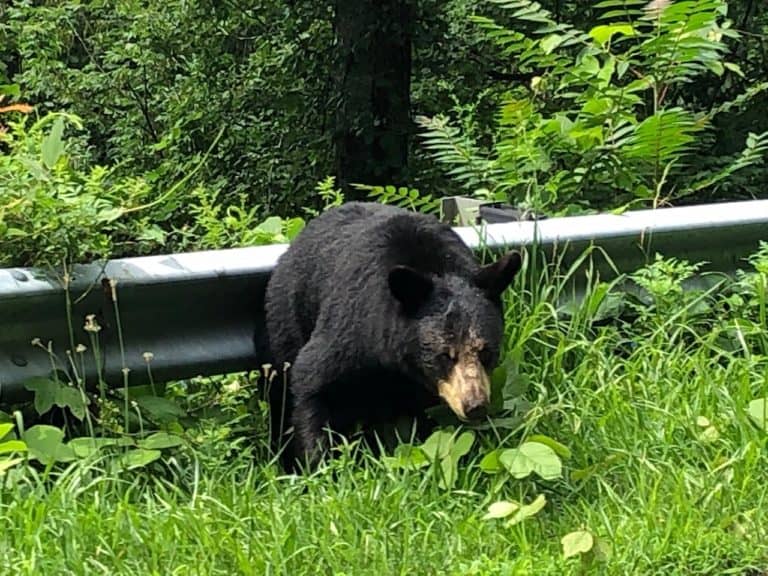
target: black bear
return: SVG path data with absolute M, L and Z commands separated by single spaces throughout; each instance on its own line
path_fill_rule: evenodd
M 469 248 L 451 228 L 434 217 L 379 203 L 348 202 L 311 220 L 278 261 L 266 288 L 265 307 L 268 345 L 277 370 L 289 363 L 285 390 L 280 376 L 273 381 L 270 397 L 274 446 L 281 446 L 282 422 L 294 428 L 293 445 L 285 445 L 283 464 L 291 469 L 299 460 L 312 467 L 329 448 L 327 429 L 347 435 L 356 425 L 373 426 L 405 416 L 419 419 L 427 408 L 443 400 L 460 419 L 469 420 L 482 417 L 489 401 L 489 373 L 498 362 L 504 326 L 501 295 L 522 265 L 519 252 L 510 251 L 488 266 L 480 266 Z

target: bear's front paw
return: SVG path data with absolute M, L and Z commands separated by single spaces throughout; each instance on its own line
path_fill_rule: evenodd
M 324 417 L 325 411 L 322 407 L 313 402 L 301 402 L 296 407 L 293 420 L 296 437 L 296 448 L 295 453 L 300 465 L 313 469 L 325 455 L 329 447 L 329 439 L 325 427 L 328 423 Z

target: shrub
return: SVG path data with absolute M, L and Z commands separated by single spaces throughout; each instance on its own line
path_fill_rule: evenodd
M 514 29 L 485 16 L 472 17 L 507 59 L 516 63 L 516 73 L 531 78 L 527 85 L 510 86 L 499 107 L 495 133 L 490 145 L 482 145 L 468 130 L 457 127 L 444 116 L 417 119 L 424 130 L 423 139 L 434 158 L 449 169 L 449 174 L 470 193 L 541 210 L 560 211 L 631 203 L 657 205 L 717 186 L 743 168 L 762 161 L 768 146 L 768 132 L 748 135 L 744 151 L 713 168 L 696 169 L 697 155 L 706 149 L 715 115 L 740 107 L 768 88 L 768 83 L 756 84 L 732 101 L 701 111 L 692 109 L 680 98 L 681 89 L 703 75 L 742 74 L 738 66 L 726 60 L 728 49 L 726 41 L 740 38 L 725 16 L 727 7 L 724 0 L 683 1 L 672 4 L 659 0 L 651 10 L 644 0 L 607 0 L 596 5 L 604 22 L 586 31 L 556 21 L 533 0 L 487 0 L 512 18 Z

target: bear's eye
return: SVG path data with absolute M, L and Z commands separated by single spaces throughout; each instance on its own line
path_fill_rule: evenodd
M 440 360 L 446 364 L 453 365 L 456 361 L 456 354 L 453 349 L 449 349 L 440 353 L 439 356 Z

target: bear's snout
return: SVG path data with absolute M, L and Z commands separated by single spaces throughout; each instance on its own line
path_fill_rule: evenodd
M 490 378 L 476 356 L 467 354 L 461 356 L 446 379 L 442 380 L 438 383 L 438 393 L 458 417 L 463 420 L 474 420 L 484 417 L 489 402 L 490 392 Z
M 463 406 L 463 410 L 467 420 L 479 420 L 485 417 L 487 413 L 487 406 L 488 402 L 486 397 L 479 398 L 475 397 L 468 400 Z

